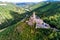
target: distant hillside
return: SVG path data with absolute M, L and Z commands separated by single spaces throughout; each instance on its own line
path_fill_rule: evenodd
M 0 4 L 7 4 L 5 5 L 0 5 L 0 6 L 9 10 L 11 10 L 17 12 L 22 11 L 20 10 L 24 11 L 24 8 L 20 7 L 17 7 L 16 4 L 12 3 L 4 2 L 0 2 Z
M 17 3 L 15 4 L 19 7 L 28 8 L 38 3 L 30 2 L 24 2 L 22 3 Z
M 0 5 L 0 29 L 3 29 L 4 28 L 11 25 L 16 23 L 16 22 L 23 18 L 24 16 L 22 16 L 25 11 L 24 8 L 18 8 L 15 4 L 12 4 L 12 3 L 2 3 L 1 1 L 0 4 L 7 4 L 7 5 Z M 21 14 L 22 14 L 22 15 Z M 21 16 L 20 15 L 21 15 Z

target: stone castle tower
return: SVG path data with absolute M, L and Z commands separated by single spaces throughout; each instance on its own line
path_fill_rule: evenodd
M 34 11 L 33 14 L 33 18 L 36 19 L 36 16 Z
M 28 21 L 27 20 L 28 25 L 32 26 L 32 24 L 33 26 L 35 22 L 36 24 L 36 28 L 49 28 L 49 25 L 47 23 L 43 22 L 43 20 L 39 18 L 37 18 L 37 15 L 36 17 L 35 12 L 33 12 L 32 17 L 31 15 Z

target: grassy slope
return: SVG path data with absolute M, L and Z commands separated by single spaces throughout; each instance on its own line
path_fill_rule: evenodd
M 0 22 L 0 29 L 4 28 L 13 24 L 14 24 L 21 19 L 22 19 L 22 15 L 21 17 L 20 15 L 22 14 L 23 16 L 24 11 L 25 12 L 24 8 L 19 8 L 14 5 L 15 4 L 10 3 L 6 3 L 7 5 L 6 6 L 2 6 L 1 4 L 0 9 L 0 19 L 1 17 Z M 14 21 L 15 21 L 15 22 L 14 23 Z
M 60 37 L 60 32 L 58 32 L 58 35 L 57 32 L 53 31 L 49 29 L 35 29 L 34 26 L 31 27 L 24 22 L 20 22 L 16 24 L 9 27 L 6 30 L 0 33 L 0 40 L 57 40 L 58 39 L 59 40 Z M 59 17 L 60 15 L 59 12 L 60 11 L 59 8 L 56 9 L 55 7 L 57 6 L 53 6 L 55 4 L 51 3 L 51 4 L 49 4 L 49 6 L 46 6 L 38 10 L 36 10 L 37 15 L 40 16 L 46 23 L 49 23 L 50 25 L 51 21 L 53 21 L 52 24 L 55 24 L 53 22 L 57 23 L 56 21 L 54 21 L 52 19 L 50 19 L 52 15 L 54 17 L 54 20 L 55 20 L 55 18 L 59 20 Z M 54 11 L 52 11 L 51 9 L 54 9 Z M 55 12 L 58 12 L 58 13 L 55 14 Z M 53 12 L 53 14 L 49 14 Z M 50 7 L 50 5 L 52 6 Z M 57 18 L 56 16 L 58 16 Z M 49 20 L 50 22 L 48 22 Z M 42 13 L 44 13 L 42 14 Z M 56 14 L 58 14 L 56 15 Z M 56 4 L 56 3 L 55 3 Z M 50 8 L 49 7 L 50 7 Z M 45 8 L 46 8 L 46 9 Z M 45 9 L 45 10 L 44 9 Z M 48 11 L 49 10 L 49 11 Z M 58 10 L 58 11 L 57 10 Z M 51 12 L 52 11 L 52 12 Z M 59 23 L 59 22 L 58 23 Z
M 2 23 L 4 25 L 6 25 L 7 22 L 8 24 L 8 20 L 11 20 L 11 22 L 13 18 L 11 14 L 10 15 L 10 10 L 7 9 L 0 6 L 0 18 L 1 16 L 0 23 Z M 6 23 L 4 24 L 4 21 Z M 0 26 L 1 26 L 1 25 L 0 24 Z
M 25 12 L 24 8 L 20 7 L 17 7 L 15 4 L 11 3 L 5 3 L 8 5 L 4 6 L 0 6 L 1 7 L 5 8 L 9 10 L 11 10 L 17 12 L 24 13 Z M 21 12 L 22 11 L 24 12 Z

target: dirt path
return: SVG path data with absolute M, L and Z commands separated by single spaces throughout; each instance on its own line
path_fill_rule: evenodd
M 0 32 L 4 31 L 6 28 L 5 28 L 1 30 L 0 31 Z

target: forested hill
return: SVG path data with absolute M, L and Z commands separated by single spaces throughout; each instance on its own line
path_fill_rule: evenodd
M 1 16 L 0 23 L 0 29 L 2 29 L 6 27 L 10 26 L 24 18 L 25 18 L 26 14 L 30 16 L 32 13 L 29 13 L 32 11 L 28 12 L 27 13 L 27 9 L 26 11 L 25 9 L 21 7 L 21 8 L 16 6 L 15 4 L 9 3 L 4 3 L 0 2 L 0 4 L 7 4 L 5 5 L 0 5 L 0 18 Z M 42 4 L 41 2 L 42 6 L 44 6 L 43 2 Z M 35 7 L 35 9 L 36 9 L 36 8 Z
M 55 28 L 53 27 L 58 28 L 60 29 L 60 26 L 57 25 L 60 25 L 59 21 L 60 23 L 59 19 L 60 20 L 59 16 L 60 18 L 60 2 L 41 2 L 39 3 L 38 4 L 31 7 L 30 7 L 29 11 L 30 9 L 30 13 L 31 12 L 35 11 L 37 16 L 38 16 L 44 20 L 46 22 L 51 25 L 51 27 Z
M 0 2 L 0 29 L 6 28 L 4 28 L 9 26 L 15 24 L 17 21 L 20 21 L 20 19 L 22 19 L 24 16 L 22 17 L 22 15 L 24 15 L 23 13 L 25 12 L 24 8 L 19 8 L 15 4 L 12 3 L 2 3 L 2 2 Z M 1 4 L 3 4 L 1 5 Z M 22 14 L 21 14 L 22 13 Z M 21 15 L 21 16 L 20 16 Z
M 26 21 L 28 19 L 30 19 L 28 17 L 27 18 L 27 19 L 24 19 L 26 20 L 22 22 L 21 21 L 16 24 L 12 25 L 11 25 L 4 30 L 5 31 L 0 32 L 0 40 L 59 40 L 60 38 L 60 32 L 57 32 L 53 30 L 49 29 L 35 29 L 35 26 L 30 26 L 26 24 Z M 23 13 L 24 16 L 21 17 L 24 18 L 26 17 L 25 15 L 28 14 L 28 15 L 29 16 L 33 14 L 31 13 L 35 11 L 37 16 L 39 16 L 42 20 L 43 18 L 44 22 L 48 23 L 51 27 L 56 27 L 54 28 L 60 29 L 60 2 L 42 2 L 38 3 L 38 4 L 33 6 L 29 9 L 30 11 L 24 14 Z M 20 17 L 18 18 L 20 18 L 22 14 L 18 16 Z

